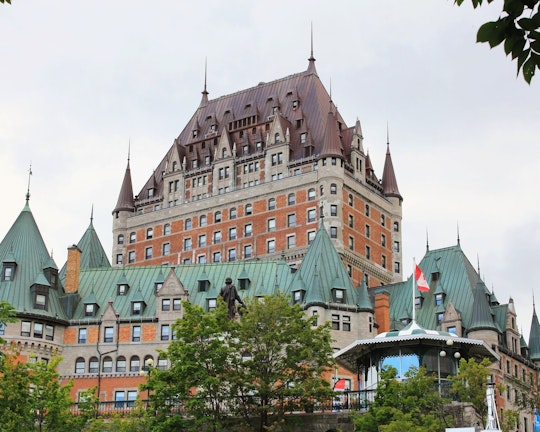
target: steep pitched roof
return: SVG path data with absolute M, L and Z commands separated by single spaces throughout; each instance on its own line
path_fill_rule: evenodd
M 335 303 L 332 290 L 335 289 L 343 289 L 345 292 L 345 304 L 357 308 L 362 304 L 362 307 L 369 307 L 363 297 L 361 300 L 360 291 L 354 287 L 341 259 L 334 246 L 323 224 L 319 229 L 303 260 L 299 269 L 294 275 L 292 283 L 288 293 L 292 292 L 293 287 L 298 286 L 298 279 L 301 279 L 302 284 L 306 287 L 306 291 L 303 302 L 305 305 L 316 304 L 330 304 Z
M 82 251 L 80 268 L 90 268 L 111 267 L 108 257 L 96 232 L 93 225 L 93 218 L 91 217 L 89 226 L 88 227 L 79 241 L 76 246 Z M 60 278 L 64 281 L 67 263 L 65 263 L 60 273 Z
M 478 325 L 479 311 L 475 311 L 474 293 L 479 280 L 479 276 L 474 267 L 470 262 L 459 245 L 427 251 L 419 264 L 431 288 L 429 292 L 423 294 L 423 300 L 422 307 L 416 312 L 416 318 L 419 324 L 425 328 L 432 329 L 438 328 L 436 315 L 437 307 L 435 297 L 435 292 L 444 292 L 443 311 L 451 302 L 462 318 L 463 327 L 467 330 L 473 325 Z M 412 276 L 406 281 L 385 286 L 384 289 L 391 293 L 390 319 L 398 322 L 405 318 L 412 318 Z M 487 296 L 483 291 L 483 300 L 487 305 Z M 492 318 L 490 328 L 494 327 L 495 323 Z M 480 291 L 486 289 L 482 282 Z
M 537 361 L 540 360 L 540 324 L 534 306 L 533 307 L 533 315 L 531 325 L 529 338 L 529 342 L 530 358 Z
M 396 197 L 403 201 L 403 199 L 399 191 L 393 165 L 388 142 L 387 145 L 387 149 L 384 167 L 382 177 L 382 185 L 384 193 L 387 197 Z
M 486 296 L 486 288 L 483 282 L 479 279 L 474 290 L 473 297 L 473 305 L 471 319 L 468 329 L 468 333 L 478 330 L 497 330 L 497 327 L 494 322 L 492 312 L 488 302 L 488 298 Z
M 129 211 L 133 212 L 135 210 L 133 190 L 130 169 L 129 157 L 122 184 L 118 198 L 117 203 L 113 212 L 114 213 L 121 211 Z
M 58 269 L 48 252 L 40 232 L 27 201 L 23 209 L 9 230 L 0 244 L 0 263 L 16 263 L 14 278 L 10 281 L 0 280 L 0 291 L 1 299 L 7 301 L 19 312 L 26 312 L 51 317 L 65 318 L 59 299 L 63 291 L 61 286 L 58 282 L 57 288 L 48 288 L 48 305 L 46 310 L 35 308 L 33 296 L 31 294 L 31 287 L 37 284 L 46 288 L 50 286 L 50 281 L 45 277 L 44 269 Z
M 315 72 L 314 59 L 310 57 L 308 70 L 266 83 L 262 82 L 253 87 L 214 99 L 209 100 L 199 106 L 173 144 L 184 147 L 193 146 L 193 152 L 178 152 L 186 155 L 187 167 L 191 167 L 191 160 L 197 157 L 198 152 L 197 148 L 205 141 L 205 145 L 214 147 L 213 140 L 219 140 L 225 129 L 230 133 L 232 142 L 241 142 L 245 139 L 240 136 L 240 128 L 229 128 L 230 124 L 236 120 L 246 119 L 246 116 L 256 115 L 258 119 L 251 127 L 256 127 L 256 136 L 268 121 L 272 120 L 275 114 L 274 109 L 278 109 L 278 114 L 289 122 L 296 118 L 300 109 L 303 114 L 303 124 L 301 129 L 291 128 L 291 160 L 303 159 L 305 150 L 300 142 L 300 133 L 309 131 L 309 141 L 316 149 L 324 144 L 330 96 Z M 171 147 L 156 169 L 157 181 L 162 183 L 161 173 L 166 171 Z M 137 195 L 140 200 L 148 198 L 148 189 L 153 186 L 154 179 L 152 175 Z M 342 125 L 342 133 L 348 130 L 339 112 L 335 110 L 333 123 Z M 124 199 L 119 199 L 117 209 L 123 209 Z M 348 154 L 349 143 L 342 143 L 345 153 Z M 199 131 L 196 135 L 193 131 Z

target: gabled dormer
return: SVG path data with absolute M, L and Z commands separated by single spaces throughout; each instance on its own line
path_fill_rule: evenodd
M 206 292 L 209 290 L 210 286 L 210 281 L 205 271 L 204 270 L 198 280 L 198 292 Z
M 241 290 L 248 290 L 251 282 L 249 277 L 245 269 L 246 268 L 244 268 L 238 278 L 238 288 Z
M 3 261 L 2 270 L 2 281 L 12 281 L 15 279 L 17 267 L 17 262 L 11 250 L 6 256 Z
M 36 277 L 35 282 L 30 286 L 31 297 L 33 304 L 33 308 L 47 311 L 49 310 L 50 296 L 49 291 L 50 287 L 50 283 L 41 271 Z
M 147 305 L 140 289 L 138 289 L 133 298 L 131 302 L 131 315 L 143 315 Z
M 56 289 L 58 288 L 58 269 L 52 257 L 52 255 L 44 266 L 43 271 L 45 276 L 49 283 L 51 288 Z
M 84 316 L 88 318 L 95 317 L 97 316 L 97 313 L 99 309 L 99 305 L 93 291 L 91 291 L 87 298 L 85 298 L 83 302 L 84 308 Z
M 119 279 L 116 284 L 117 288 L 117 295 L 120 296 L 126 296 L 130 288 L 130 286 L 127 280 L 125 273 L 122 273 L 121 277 Z

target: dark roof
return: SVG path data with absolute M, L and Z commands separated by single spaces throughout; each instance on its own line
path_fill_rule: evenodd
M 162 187 L 161 173 L 166 171 L 167 163 L 172 152 L 177 150 L 181 163 L 186 157 L 187 167 L 191 166 L 191 161 L 197 157 L 200 162 L 200 157 L 205 150 L 212 158 L 214 154 L 214 138 L 218 141 L 223 133 L 228 133 L 232 142 L 239 145 L 250 140 L 266 140 L 264 125 L 277 119 L 289 124 L 291 160 L 297 160 L 304 157 L 304 144 L 301 143 L 300 134 L 306 133 L 308 141 L 314 148 L 313 154 L 346 158 L 350 156 L 350 138 L 353 128 L 347 128 L 339 112 L 333 107 L 333 119 L 329 115 L 330 96 L 317 75 L 314 66 L 314 59 L 310 57 L 308 70 L 266 83 L 262 82 L 256 86 L 214 99 L 206 100 L 207 94 L 205 86 L 202 102 L 155 170 L 157 174 L 150 177 L 139 193 L 138 199 L 147 199 L 147 190 L 153 186 L 155 181 Z M 230 123 L 248 118 L 257 115 L 257 122 L 247 127 L 229 128 Z M 120 197 L 116 208 L 128 207 Z M 329 148 L 326 139 L 327 133 L 333 137 Z M 297 128 L 296 121 L 302 119 L 301 126 Z M 252 128 L 257 129 L 252 137 Z M 187 150 L 190 146 L 194 146 L 192 151 Z M 273 113 L 276 106 L 279 113 Z M 201 149 L 204 141 L 205 149 Z M 193 131 L 198 131 L 195 137 Z M 211 127 L 215 128 L 213 133 Z
M 529 340 L 529 344 L 530 356 L 531 360 L 540 360 L 540 326 L 537 315 L 533 304 L 533 314 L 530 331 Z
M 387 149 L 385 161 L 382 178 L 382 185 L 384 193 L 387 197 L 396 197 L 403 201 L 403 199 L 399 191 L 393 165 L 389 148 L 389 144 L 387 144 Z
M 113 213 L 121 211 L 129 211 L 133 212 L 135 209 L 133 191 L 130 169 L 129 158 L 128 161 L 123 180 L 117 203 L 113 212 Z

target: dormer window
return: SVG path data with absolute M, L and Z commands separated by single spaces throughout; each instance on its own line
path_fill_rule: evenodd
M 154 190 L 153 188 L 149 188 L 148 191 L 148 198 L 152 198 L 154 195 Z
M 198 291 L 201 292 L 207 292 L 210 286 L 210 281 L 206 279 L 204 280 L 199 280 L 198 283 Z
M 129 289 L 129 285 L 125 284 L 118 284 L 117 287 L 117 293 L 119 296 L 123 296 L 126 295 Z
M 193 138 L 197 137 L 198 133 L 198 132 L 197 130 L 193 130 L 192 133 L 192 137 L 195 137 Z
M 245 278 L 239 278 L 238 281 L 238 286 L 240 290 L 246 290 L 249 288 L 250 284 L 250 279 L 247 277 L 243 277 Z
M 295 304 L 299 304 L 303 302 L 305 294 L 305 291 L 303 290 L 296 290 L 298 291 L 293 291 L 293 303 Z
M 435 293 L 434 300 L 435 298 L 435 305 L 438 306 L 442 305 L 444 302 L 444 294 L 442 293 Z
M 144 309 L 144 302 L 142 301 L 133 301 L 131 311 L 132 311 L 132 315 L 141 315 Z
M 298 107 L 298 100 L 294 100 L 292 103 L 292 108 L 295 109 Z
M 47 301 L 48 299 L 46 294 L 40 293 L 36 293 L 34 300 L 34 305 L 35 309 L 47 310 L 48 308 Z
M 215 132 L 216 130 L 216 126 L 217 125 L 213 124 L 210 126 L 210 130 L 211 132 Z
M 88 317 L 92 317 L 96 316 L 98 305 L 94 303 L 88 303 L 90 304 L 85 304 L 85 316 Z
M 207 299 L 207 310 L 208 312 L 216 309 L 217 307 L 217 299 L 215 298 L 211 298 Z
M 172 168 L 173 172 L 178 170 L 178 163 L 177 161 L 173 161 Z
M 333 294 L 333 299 L 335 303 L 345 303 L 345 290 L 343 289 L 337 289 L 335 288 L 332 290 Z
M 2 281 L 12 281 L 14 280 L 16 267 L 17 266 L 15 262 L 4 262 L 3 265 Z
M 424 298 L 420 296 L 416 296 L 418 297 L 415 297 L 415 309 L 418 310 L 422 307 Z

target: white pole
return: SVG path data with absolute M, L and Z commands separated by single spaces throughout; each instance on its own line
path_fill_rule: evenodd
M 415 276 L 416 270 L 416 265 L 414 257 L 413 259 L 413 265 L 412 284 L 412 321 L 414 324 L 416 315 L 415 310 L 415 302 L 416 282 L 416 274 Z

